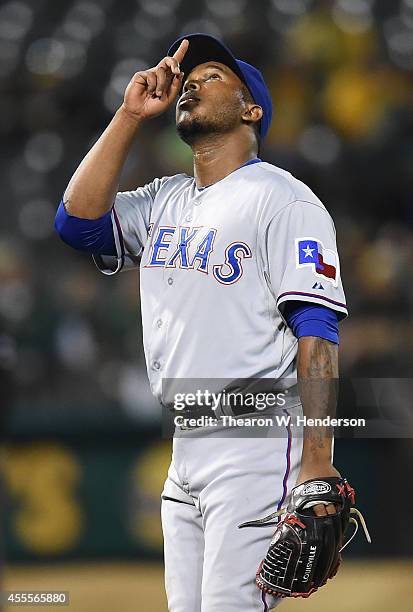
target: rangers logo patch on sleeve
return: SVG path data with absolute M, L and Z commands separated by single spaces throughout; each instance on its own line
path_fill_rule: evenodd
M 337 253 L 335 251 L 325 248 L 320 240 L 308 237 L 309 238 L 298 238 L 295 240 L 296 246 L 296 265 L 297 269 L 305 267 L 311 267 L 314 275 L 330 282 L 337 288 L 339 273 L 339 262 Z

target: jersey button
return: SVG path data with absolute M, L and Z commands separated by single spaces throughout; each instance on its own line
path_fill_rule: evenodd
M 187 215 L 185 218 L 186 223 L 187 222 L 190 222 L 192 220 L 192 216 L 191 215 Z
M 163 323 L 162 319 L 158 319 L 156 325 L 157 323 L 157 327 L 159 328 L 161 327 Z
M 169 277 L 167 281 L 169 283 L 167 284 L 171 286 L 173 283 L 174 282 L 172 277 Z
M 158 370 L 161 368 L 161 363 L 160 365 L 159 361 L 154 361 L 153 364 L 153 369 Z

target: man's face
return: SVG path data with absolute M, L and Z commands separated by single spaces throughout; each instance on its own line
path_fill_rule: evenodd
M 212 61 L 196 66 L 187 76 L 184 82 L 183 92 L 178 101 L 176 108 L 176 122 L 178 133 L 182 139 L 189 144 L 193 144 L 199 136 L 229 132 L 241 123 L 241 116 L 245 106 L 241 81 L 233 71 L 222 63 Z

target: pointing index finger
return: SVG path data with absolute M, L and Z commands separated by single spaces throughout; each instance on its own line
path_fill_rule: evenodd
M 180 64 L 184 58 L 189 47 L 189 41 L 186 39 L 184 39 L 176 51 L 173 55 L 173 58 Z

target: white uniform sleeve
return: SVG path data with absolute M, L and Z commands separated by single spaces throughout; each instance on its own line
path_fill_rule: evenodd
M 156 194 L 162 183 L 162 179 L 156 179 L 150 183 L 133 191 L 119 192 L 116 197 L 112 211 L 112 220 L 117 256 L 92 255 L 99 270 L 108 275 L 114 274 L 122 270 L 130 269 L 139 265 L 140 257 L 148 237 L 152 207 Z
M 340 265 L 337 251 L 335 227 L 331 216 L 321 204 L 303 201 L 295 201 L 288 205 L 272 218 L 267 227 L 265 238 L 265 247 L 267 273 L 278 310 L 283 314 L 283 305 L 288 301 L 300 301 L 311 302 L 329 307 L 337 312 L 340 318 L 344 318 L 347 314 L 346 302 L 340 274 Z

